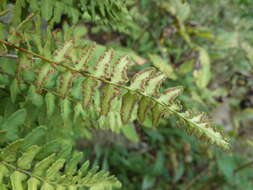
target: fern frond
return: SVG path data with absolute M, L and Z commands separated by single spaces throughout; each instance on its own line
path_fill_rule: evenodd
M 31 135 L 36 136 L 40 135 L 42 129 L 39 127 L 26 137 L 13 142 L 5 147 L 0 149 L 0 188 L 6 190 L 10 189 L 15 190 L 37 190 L 42 189 L 46 190 L 73 189 L 79 189 L 88 188 L 92 190 L 110 190 L 113 188 L 121 186 L 120 182 L 113 176 L 110 176 L 108 172 L 104 171 L 98 171 L 98 168 L 89 169 L 89 161 L 85 161 L 82 165 L 79 165 L 83 158 L 82 153 L 78 152 L 71 153 L 72 151 L 65 146 L 61 151 L 55 149 L 53 153 L 49 153 L 48 144 L 43 147 L 31 144 Z
M 81 57 L 80 62 L 71 61 L 72 63 L 55 62 L 55 60 L 43 59 L 49 63 L 36 66 L 41 71 L 37 80 L 37 85 L 38 93 L 41 88 L 47 91 L 52 91 L 60 96 L 65 101 L 60 101 L 61 107 L 65 107 L 67 99 L 69 99 L 82 104 L 84 110 L 95 104 L 95 98 L 94 94 L 97 90 L 100 95 L 100 105 L 98 110 L 101 115 L 107 116 L 111 112 L 115 112 L 112 108 L 112 102 L 121 102 L 121 107 L 119 110 L 121 117 L 122 123 L 126 124 L 132 121 L 136 109 L 139 121 L 143 122 L 148 114 L 152 115 L 153 125 L 157 125 L 162 116 L 166 117 L 171 116 L 175 117 L 184 124 L 186 130 L 207 142 L 213 143 L 224 148 L 228 148 L 228 143 L 219 132 L 215 131 L 212 126 L 203 119 L 205 117 L 196 116 L 187 112 L 182 112 L 180 104 L 176 99 L 182 92 L 182 86 L 172 87 L 160 93 L 160 86 L 166 77 L 161 73 L 157 73 L 154 68 L 150 67 L 136 73 L 132 78 L 128 86 L 128 78 L 126 74 L 127 67 L 131 65 L 130 60 L 126 55 L 119 57 L 117 62 L 113 61 L 114 54 L 114 50 L 110 49 L 102 54 L 98 59 L 93 58 L 85 59 L 85 62 Z M 97 54 L 96 51 L 100 51 L 94 45 L 88 46 L 89 52 L 87 53 Z M 54 77 L 48 77 L 49 70 L 53 68 L 55 68 Z M 50 88 L 45 85 L 47 83 L 53 84 L 56 83 L 60 86 L 55 85 L 51 85 Z M 35 99 L 40 102 L 39 96 L 34 92 Z M 62 51 L 57 49 L 57 52 L 65 52 L 65 45 Z M 66 56 L 71 60 L 71 54 Z M 63 114 L 66 120 L 66 114 Z M 52 80 L 51 83 L 46 81 Z M 4 44 L 8 46 L 8 42 Z M 18 49 L 18 47 L 10 45 Z M 77 109 L 71 108 L 75 111 Z M 78 114 L 73 114 L 77 116 Z

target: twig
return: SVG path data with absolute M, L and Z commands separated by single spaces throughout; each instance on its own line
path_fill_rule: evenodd
M 209 167 L 207 167 L 204 169 L 195 177 L 187 184 L 185 186 L 184 190 L 188 190 L 202 177 L 206 172 L 208 170 L 211 168 L 212 164 L 210 164 Z
M 193 52 L 195 51 L 191 51 L 190 54 L 189 54 L 185 56 L 181 58 L 183 59 L 181 59 L 175 63 L 175 66 L 178 67 L 183 63 L 188 60 L 195 59 L 197 57 L 195 53 Z
M 253 160 L 251 161 L 246 163 L 234 170 L 234 174 L 235 174 L 240 171 L 246 168 L 251 166 L 252 164 L 253 166 Z
M 8 77 L 13 77 L 11 74 L 1 71 L 0 70 L 0 74 L 10 76 Z
M 0 12 L 0 16 L 1 16 L 5 15 L 9 10 L 10 12 L 10 8 L 8 8 Z
M 18 59 L 18 55 L 12 54 L 7 54 L 3 55 L 0 55 L 0 57 L 12 58 L 13 59 Z M 33 60 L 37 60 L 40 58 L 34 57 L 32 57 Z
M 16 30 L 18 30 L 25 24 L 31 20 L 35 15 L 34 13 L 31 13 L 29 16 L 18 25 Z
M 41 59 L 45 61 L 53 64 L 57 64 L 58 65 L 59 63 L 53 60 L 47 58 L 38 54 L 23 48 L 17 46 L 13 44 L 3 40 L 0 40 L 0 43 L 2 43 L 10 47 L 14 48 L 23 52 L 29 54 L 33 56 Z

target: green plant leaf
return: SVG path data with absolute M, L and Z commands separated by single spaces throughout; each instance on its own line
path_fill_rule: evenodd
M 170 66 L 172 65 L 166 62 L 168 61 L 166 61 L 161 57 L 155 54 L 149 54 L 149 57 L 152 62 L 156 68 L 157 68 L 169 78 L 174 80 L 177 79 L 177 75 L 176 75 L 174 70 L 172 66 Z
M 12 114 L 2 123 L 1 127 L 5 132 L 6 130 L 6 135 L 5 135 L 8 140 L 13 140 L 18 138 L 18 131 L 20 126 L 24 124 L 27 114 L 26 110 L 25 109 L 21 109 Z

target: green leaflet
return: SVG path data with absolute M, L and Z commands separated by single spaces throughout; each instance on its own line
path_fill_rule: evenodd
M 204 119 L 204 114 L 203 113 L 199 113 L 199 114 L 195 116 L 190 119 L 191 122 L 201 123 Z
M 122 127 L 123 134 L 130 140 L 137 143 L 140 140 L 137 132 L 134 126 L 130 125 L 124 125 L 126 126 Z
M 24 190 L 23 185 L 22 185 L 24 180 L 26 180 L 27 176 L 24 174 L 18 171 L 16 171 L 12 173 L 10 177 L 11 183 L 13 190 Z
M 99 5 L 98 3 L 99 11 L 104 18 L 106 16 L 104 4 L 100 3 Z
M 64 7 L 65 9 L 64 4 L 64 3 L 57 1 L 55 3 L 54 11 L 53 20 L 56 22 L 60 22 L 62 12 L 64 12 Z
M 180 21 L 184 21 L 189 17 L 190 13 L 190 5 L 188 3 L 175 0 L 171 0 L 168 6 L 169 8 L 170 6 L 169 10 L 173 15 L 177 16 Z
M 111 80 L 112 81 L 116 83 L 124 83 L 128 82 L 127 69 L 130 64 L 130 62 L 128 56 L 123 56 L 121 57 L 120 57 L 118 61 L 114 64 L 113 71 L 112 75 Z
M 7 175 L 9 172 L 8 168 L 4 165 L 0 163 L 0 188 L 2 184 L 3 186 L 3 177 Z
M 145 88 L 145 93 L 149 95 L 156 96 L 157 96 L 161 93 L 159 93 L 159 89 L 161 84 L 166 78 L 166 76 L 162 73 L 157 73 L 153 75 L 149 80 Z
M 116 133 L 119 133 L 122 128 L 124 128 L 124 125 L 122 123 L 121 117 L 119 112 L 118 111 L 119 108 L 118 105 L 120 102 L 116 101 L 115 100 L 111 106 L 111 110 L 105 117 L 104 115 L 100 116 L 99 121 L 98 119 L 98 124 L 100 128 L 105 129 L 109 129 Z
M 101 110 L 101 115 L 106 115 L 110 112 L 111 108 L 111 104 L 114 98 L 120 93 L 119 89 L 113 86 L 108 84 L 104 84 L 102 87 L 101 91 L 102 91 L 100 98 Z
M 43 184 L 41 188 L 41 190 L 54 190 L 54 189 L 53 185 L 50 184 L 46 182 L 44 183 Z
M 138 96 L 136 94 L 132 93 L 130 91 L 128 92 L 124 95 L 122 99 L 121 112 L 120 111 L 121 117 L 123 124 L 127 124 L 129 121 L 131 117 L 133 110 L 134 106 L 135 106 L 138 99 Z
M 158 101 L 167 105 L 172 103 L 175 98 L 177 98 L 181 92 L 182 92 L 183 88 L 182 86 L 176 86 L 178 87 L 174 87 L 166 89 L 164 93 L 160 96 L 158 100 L 160 100 Z
M 86 175 L 90 164 L 89 161 L 90 160 L 88 160 L 84 162 L 81 167 L 79 171 L 78 169 L 78 176 L 82 177 Z
M 58 90 L 60 94 L 62 97 L 66 97 L 69 90 L 72 86 L 73 77 L 74 77 L 72 73 L 73 72 L 67 71 L 62 74 L 61 75 L 59 81 L 60 79 L 59 83 Z
M 81 57 L 79 62 L 75 65 L 75 69 L 79 71 L 82 71 L 80 70 L 84 71 L 88 70 L 89 65 L 88 64 L 88 63 L 90 60 L 94 52 L 96 45 L 95 47 L 95 43 L 94 43 L 90 45 L 87 45 L 89 46 L 82 51 L 84 52 L 82 56 L 83 57 Z
M 24 142 L 22 148 L 25 149 L 29 149 L 27 148 L 31 146 L 36 143 L 37 143 L 42 139 L 45 134 L 45 126 L 39 126 L 37 127 L 30 132 L 24 139 Z
M 98 82 L 89 78 L 88 78 L 84 80 L 82 84 L 83 100 L 83 107 L 86 108 L 89 106 L 93 98 L 94 92 L 95 89 L 98 84 Z
M 178 87 L 174 87 L 166 89 L 164 93 L 160 95 L 159 99 L 158 97 L 158 102 L 159 102 L 168 106 L 170 110 L 178 112 L 178 107 L 176 104 L 172 104 L 175 99 L 182 92 L 183 88 L 182 86 L 176 86 Z M 159 103 L 155 103 L 157 104 L 152 108 L 152 122 L 154 126 L 157 126 L 162 115 L 164 115 L 164 113 L 166 109 L 166 107 L 159 104 Z
M 176 75 L 174 70 L 171 64 L 169 63 L 167 63 L 167 61 L 161 57 L 155 54 L 150 54 L 148 55 L 151 60 L 156 68 L 158 68 L 158 70 L 167 75 L 165 76 L 171 79 L 175 79 L 173 80 L 177 79 L 177 75 Z
M 45 97 L 47 112 L 47 116 L 50 117 L 52 116 L 55 110 L 55 95 L 51 94 L 53 93 L 48 92 Z
M 199 88 L 205 88 L 208 84 L 211 78 L 211 67 L 210 58 L 208 53 L 204 48 L 200 47 L 198 48 L 199 54 L 199 60 L 200 68 L 194 71 L 194 75 L 196 79 L 196 82 Z
M 35 165 L 33 173 L 36 175 L 40 176 L 41 175 L 45 172 L 46 168 L 48 168 L 55 160 L 55 154 L 53 154 L 45 158 L 39 162 Z
M 245 52 L 248 59 L 252 66 L 253 64 L 253 48 L 250 44 L 246 42 L 242 42 L 241 45 L 241 46 Z
M 117 111 L 118 112 L 113 112 L 111 111 L 108 115 L 106 119 L 108 125 L 108 129 L 110 129 L 114 132 L 119 133 L 122 127 L 123 129 L 124 127 L 124 125 L 122 123 L 121 117 L 119 112 Z M 114 110 L 114 106 L 113 105 L 112 110 Z M 117 107 L 116 109 L 118 109 Z
M 12 19 L 11 21 L 14 26 L 16 26 L 21 22 L 22 6 L 23 2 L 22 4 L 22 0 L 17 0 L 15 3 L 13 11 L 14 15 L 13 13 L 11 20 Z
M 57 71 L 54 69 L 50 69 L 48 73 L 43 84 L 43 87 L 48 89 L 52 89 L 56 87 L 57 81 L 57 77 L 59 77 L 59 72 L 55 72 Z
M 173 113 L 173 111 L 176 112 L 180 112 L 182 110 L 182 106 L 179 102 L 175 102 L 175 103 L 169 105 L 168 107 Z M 170 112 L 169 115 L 171 114 Z
M 20 90 L 18 86 L 18 82 L 17 79 L 14 79 L 11 84 L 10 89 L 11 99 L 14 104 L 15 101 L 17 96 L 20 92 Z
M 42 38 L 44 38 L 40 35 L 40 31 L 42 26 L 42 20 L 39 14 L 37 18 L 36 17 L 35 32 L 33 36 L 32 34 L 32 37 L 37 47 L 39 52 L 42 53 L 43 51 L 42 42 Z M 36 6 L 36 2 L 33 0 L 31 0 L 30 3 L 31 10 L 32 9 L 37 9 L 38 7 Z
M 45 39 L 42 41 L 46 41 L 43 43 L 45 43 L 43 49 L 43 55 L 50 57 L 52 56 L 52 52 L 51 49 L 53 44 L 52 43 L 52 39 L 53 37 L 50 29 L 48 27 Z
M 42 3 L 41 8 L 42 17 L 46 19 L 48 21 L 49 21 L 53 14 L 54 2 L 54 1 L 49 0 L 45 0 L 40 3 Z
M 79 103 L 81 99 L 82 101 L 82 82 L 86 79 L 83 76 L 79 75 L 74 75 L 74 76 L 71 83 L 71 88 L 70 88 L 68 93 L 67 96 L 71 97 L 71 98 L 79 101 Z
M 81 152 L 74 152 L 73 156 L 72 157 L 67 164 L 66 169 L 66 174 L 70 176 L 75 174 L 76 171 L 78 167 L 78 163 L 80 163 L 80 161 L 81 161 L 83 157 L 83 153 Z
M 59 159 L 57 160 L 50 166 L 46 172 L 46 178 L 50 180 L 50 179 L 54 179 L 57 175 L 56 175 L 58 172 L 63 166 L 65 162 L 65 160 L 63 159 Z
M 85 113 L 83 109 L 83 107 L 81 103 L 77 103 L 75 107 L 74 108 L 74 122 L 76 122 L 79 116 L 83 116 Z
M 133 90 L 139 90 L 144 91 L 146 82 L 149 80 L 152 75 L 154 71 L 154 68 L 150 67 L 148 68 L 147 68 L 135 74 L 131 81 L 130 89 Z
M 153 126 L 157 126 L 159 122 L 160 119 L 164 113 L 165 109 L 164 107 L 157 103 L 156 105 L 152 107 L 152 122 Z
M 29 70 L 25 68 L 23 69 L 22 70 L 21 75 L 24 81 L 33 82 L 35 80 L 36 76 L 35 72 L 30 69 Z
M 57 190 L 66 190 L 66 187 L 64 186 L 57 186 L 57 188 L 56 186 Z M 73 190 L 71 189 L 76 190 L 79 188 L 75 187 L 69 187 L 70 190 Z
M 97 77 L 105 78 L 109 78 L 110 76 L 110 63 L 112 60 L 114 51 L 111 49 L 110 49 L 106 51 L 99 59 L 96 64 L 94 71 L 94 75 Z
M 71 104 L 71 103 L 68 98 L 64 98 L 66 99 L 60 100 L 61 114 L 63 120 L 66 121 L 70 119 L 70 114 L 72 113 Z
M 34 177 L 31 177 L 27 182 L 28 186 L 28 190 L 37 190 L 40 183 L 40 181 Z
M 47 80 L 50 73 L 54 72 L 54 71 L 53 67 L 49 64 L 44 64 L 39 72 L 36 83 L 37 88 L 40 92 L 41 89 L 44 85 Z
M 31 103 L 38 107 L 42 106 L 43 104 L 43 98 L 38 92 L 37 94 L 36 87 L 33 85 L 31 85 L 28 91 L 28 94 L 27 99 L 31 101 Z
M 18 134 L 19 126 L 23 125 L 25 121 L 27 114 L 26 110 L 25 109 L 21 109 L 13 113 L 6 119 L 2 122 L 1 129 L 5 131 L 6 132 L 5 137 L 8 140 L 13 140 L 18 138 Z
M 9 80 L 7 76 L 1 75 L 0 76 L 0 85 L 2 86 L 9 85 Z M 12 94 L 14 93 L 12 91 L 11 94 L 12 92 L 11 96 L 13 96 Z M 13 90 L 11 88 L 10 86 L 10 90 Z M 14 90 L 16 90 L 15 88 Z M 13 97 L 11 97 L 11 98 L 12 98 Z
M 2 150 L 0 153 L 0 160 L 4 160 L 3 159 L 8 162 L 12 162 L 16 161 L 17 157 L 18 151 L 22 145 L 23 143 L 23 139 L 19 139 L 19 140 L 13 142 L 7 146 L 3 149 Z
M 54 54 L 54 61 L 57 62 L 61 62 L 67 59 L 66 58 L 66 57 L 69 52 L 70 54 L 70 51 L 73 46 L 74 45 L 72 40 L 69 41 L 68 40 L 65 44 L 64 42 L 64 45 L 57 50 L 56 51 Z
M 137 114 L 138 116 L 139 121 L 142 123 L 144 122 L 147 115 L 148 110 L 151 108 L 152 108 L 153 104 L 152 100 L 150 98 L 146 97 L 142 97 L 139 103 L 138 110 Z
M 40 151 L 39 152 L 36 156 L 36 159 L 41 160 L 44 158 L 49 156 L 55 153 L 55 150 L 61 149 L 62 146 L 60 140 L 58 139 L 54 139 L 56 140 L 50 141 L 42 146 Z
M 30 169 L 31 167 L 32 161 L 40 149 L 41 148 L 36 145 L 32 145 L 34 146 L 29 147 L 26 152 L 25 151 L 19 159 L 18 158 L 17 166 L 22 169 Z

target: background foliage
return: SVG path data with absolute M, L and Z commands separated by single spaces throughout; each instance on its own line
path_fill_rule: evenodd
M 31 148 L 25 144 L 20 149 L 28 151 L 36 150 L 46 142 L 54 141 L 45 145 L 47 154 L 39 153 L 33 161 L 38 162 L 53 152 L 57 153 L 63 145 L 74 147 L 75 154 L 70 150 L 66 153 L 61 153 L 56 158 L 67 160 L 66 171 L 59 166 L 59 176 L 67 171 L 71 155 L 84 161 L 77 151 L 83 153 L 85 160 L 90 160 L 91 169 L 98 165 L 101 169 L 106 170 L 115 175 L 122 184 L 121 189 L 153 189 L 157 190 L 170 189 L 225 189 L 252 189 L 252 151 L 253 141 L 251 132 L 253 107 L 253 16 L 252 12 L 253 4 L 250 0 L 214 0 L 209 2 L 198 0 L 181 1 L 177 0 L 127 0 L 123 1 L 115 0 L 62 0 L 54 1 L 20 0 L 14 1 L 2 0 L 0 6 L 0 40 L 7 40 L 11 43 L 52 59 L 59 61 L 63 59 L 56 50 L 65 41 L 74 40 L 77 47 L 95 42 L 99 44 L 95 50 L 93 63 L 105 52 L 105 47 L 115 49 L 115 59 L 127 53 L 134 62 L 128 74 L 131 78 L 137 71 L 153 65 L 170 79 L 163 83 L 162 88 L 172 87 L 180 85 L 184 86 L 184 93 L 179 99 L 184 103 L 183 107 L 191 107 L 193 112 L 202 111 L 207 112 L 219 129 L 223 129 L 230 140 L 230 149 L 225 151 L 197 140 L 177 127 L 176 118 L 162 119 L 159 125 L 154 129 L 149 118 L 142 124 L 133 117 L 130 124 L 124 125 L 112 119 L 117 116 L 98 120 L 97 107 L 84 114 L 81 109 L 77 112 L 86 120 L 80 126 L 79 115 L 72 117 L 77 119 L 73 124 L 70 120 L 72 113 L 67 101 L 60 102 L 61 108 L 52 108 L 54 96 L 50 93 L 39 94 L 33 85 L 26 87 L 19 84 L 19 78 L 26 76 L 27 81 L 33 81 L 30 74 L 22 72 L 32 68 L 40 69 L 41 60 L 10 48 L 1 44 L 0 71 L 0 102 L 1 106 L 0 129 L 0 144 L 2 148 L 11 142 L 24 137 L 36 126 L 41 125 L 46 135 Z M 116 189 L 120 186 L 118 181 L 110 179 L 104 183 L 87 186 L 95 189 L 112 188 Z M 17 182 L 17 190 L 21 182 L 14 177 L 21 176 L 15 171 L 10 179 Z M 9 188 L 11 182 L 0 175 L 3 184 L 8 184 L 4 188 Z M 16 67 L 17 63 L 25 63 L 23 67 Z M 64 97 L 64 89 L 60 85 L 61 92 Z M 96 100 L 99 105 L 99 99 L 95 93 Z M 19 68 L 23 76 L 19 76 Z M 76 55 L 71 53 L 72 59 Z M 55 142 L 56 136 L 59 143 Z M 81 168 L 77 165 L 76 170 Z M 54 116 L 49 115 L 55 112 Z

